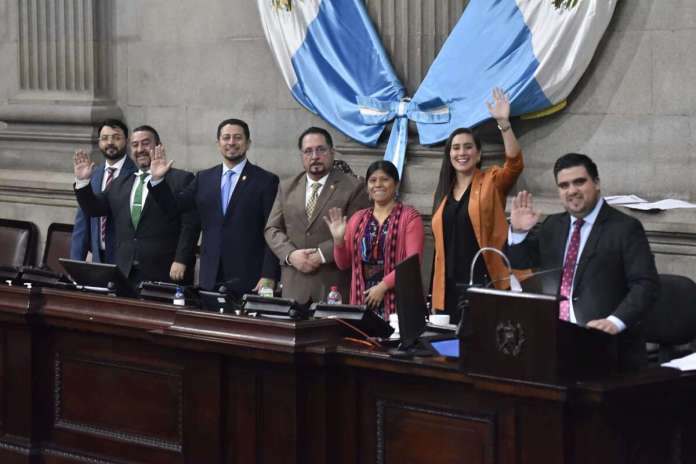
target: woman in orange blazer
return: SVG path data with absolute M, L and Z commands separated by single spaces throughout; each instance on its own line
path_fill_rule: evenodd
M 492 93 L 493 103 L 486 102 L 491 115 L 496 120 L 503 139 L 505 150 L 505 161 L 503 165 L 480 171 L 481 146 L 479 138 L 472 130 L 465 128 L 456 129 L 450 136 L 446 144 L 433 206 L 432 228 L 435 242 L 435 257 L 432 288 L 432 305 L 435 310 L 445 311 L 452 316 L 452 322 L 456 322 L 460 315 L 457 306 L 459 295 L 456 285 L 469 283 L 471 260 L 481 247 L 494 247 L 502 250 L 506 242 L 508 226 L 505 215 L 506 196 L 523 170 L 523 160 L 519 144 L 509 122 L 510 106 L 508 97 L 501 89 L 495 88 Z M 492 282 L 497 288 L 508 287 L 506 266 L 498 255 L 484 252 L 474 271 L 474 283 Z

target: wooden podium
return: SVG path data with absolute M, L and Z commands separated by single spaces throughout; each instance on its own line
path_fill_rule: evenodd
M 558 298 L 554 296 L 479 288 L 469 288 L 472 332 L 470 338 L 461 340 L 461 352 L 466 354 L 463 369 L 472 374 L 549 383 L 570 380 L 586 380 L 604 376 L 616 370 L 616 341 L 613 336 L 558 319 Z

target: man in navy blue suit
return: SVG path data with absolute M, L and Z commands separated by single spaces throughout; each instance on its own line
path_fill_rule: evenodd
M 205 289 L 213 289 L 219 284 L 225 284 L 228 291 L 240 295 L 266 287 L 274 288 L 279 272 L 279 261 L 267 246 L 264 237 L 264 228 L 275 198 L 279 180 L 277 176 L 249 162 L 246 155 L 251 142 L 248 125 L 240 119 L 228 119 L 221 122 L 217 129 L 217 144 L 223 163 L 198 173 L 188 187 L 174 195 L 165 176 L 174 162 L 167 161 L 164 149 L 160 147 L 156 148 L 152 158 L 151 168 L 150 194 L 167 214 L 176 215 L 193 209 L 197 210 L 201 222 L 202 233 L 199 286 Z
M 112 181 L 121 175 L 128 176 L 137 170 L 135 164 L 126 154 L 128 130 L 123 122 L 113 119 L 107 119 L 98 126 L 98 146 L 104 157 L 105 162 L 96 166 L 94 174 L 90 181 L 91 188 L 96 193 L 102 192 Z M 78 208 L 75 219 L 71 242 L 70 259 L 85 260 L 89 252 L 91 252 L 93 262 L 115 263 L 116 238 L 113 222 L 107 217 L 88 217 L 82 209 Z

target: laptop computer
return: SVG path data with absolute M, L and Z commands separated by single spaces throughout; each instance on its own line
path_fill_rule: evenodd
M 136 290 L 127 278 L 117 266 L 112 264 L 94 263 L 64 258 L 60 258 L 59 260 L 72 280 L 77 284 L 79 289 L 89 290 L 101 293 L 113 293 L 119 296 L 137 298 L 138 294 Z

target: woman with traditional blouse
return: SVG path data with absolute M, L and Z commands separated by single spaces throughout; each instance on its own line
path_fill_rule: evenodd
M 351 269 L 351 285 L 350 304 L 365 304 L 386 319 L 388 315 L 395 312 L 395 299 L 393 290 L 395 283 L 395 265 L 416 253 L 422 261 L 424 237 L 423 224 L 419 213 L 412 207 L 402 204 L 397 197 L 399 182 L 398 169 L 389 161 L 379 160 L 369 166 L 366 176 L 367 191 L 373 203 L 373 207 L 357 211 L 347 222 L 340 208 L 329 209 L 329 217 L 324 219 L 329 227 L 334 241 L 334 257 L 337 267 L 342 270 Z
M 500 89 L 496 88 L 492 90 L 493 103 L 486 102 L 491 116 L 496 120 L 504 142 L 505 160 L 503 166 L 496 166 L 480 171 L 481 145 L 479 138 L 472 130 L 465 128 L 456 129 L 446 142 L 438 183 L 434 197 L 432 227 L 435 244 L 435 254 L 432 289 L 432 306 L 435 311 L 444 311 L 452 316 L 452 322 L 458 321 L 460 315 L 458 309 L 459 293 L 457 284 L 467 284 L 470 279 L 470 268 L 473 257 L 482 247 L 494 247 L 502 250 L 506 242 L 508 229 L 505 213 L 506 196 L 523 170 L 523 160 L 520 147 L 509 122 L 510 106 L 508 96 Z M 474 270 L 474 282 L 479 284 L 490 282 L 498 288 L 509 287 L 507 269 L 500 257 L 493 253 L 483 253 Z

